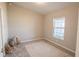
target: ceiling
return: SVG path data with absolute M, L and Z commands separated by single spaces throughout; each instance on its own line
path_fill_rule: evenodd
M 63 8 L 69 6 L 74 6 L 72 5 L 78 6 L 79 4 L 78 2 L 50 2 L 42 3 L 30 2 L 13 2 L 13 4 L 15 4 L 25 8 L 27 8 L 34 11 L 35 12 L 42 13 L 40 14 L 45 14 L 52 11 Z

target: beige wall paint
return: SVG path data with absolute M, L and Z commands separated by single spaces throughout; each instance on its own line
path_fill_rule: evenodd
M 44 25 L 45 23 L 44 32 L 45 38 L 46 38 L 51 41 L 61 45 L 62 46 L 63 46 L 73 51 L 75 51 L 76 45 L 76 41 L 77 27 L 77 15 L 78 17 L 77 13 L 78 14 L 77 10 L 79 10 L 75 7 L 67 7 L 69 8 L 65 8 L 61 10 L 60 10 L 50 13 L 45 16 L 45 19 L 44 22 L 45 20 Z M 53 26 L 52 22 L 53 24 L 53 17 L 62 17 L 65 16 L 65 35 L 64 40 L 59 40 L 54 38 L 52 34 Z
M 79 57 L 79 7 L 78 9 L 78 24 L 77 28 L 78 26 L 77 31 L 77 40 L 76 43 L 77 41 L 76 46 L 76 55 L 74 56 Z
M 21 39 L 21 41 L 28 41 L 33 40 L 34 37 L 34 39 L 38 38 L 42 38 L 43 36 L 43 16 L 42 15 L 31 11 L 25 8 L 19 7 L 21 6 L 13 5 L 8 5 L 8 19 L 9 33 L 9 38 L 10 38 L 16 35 L 20 37 Z

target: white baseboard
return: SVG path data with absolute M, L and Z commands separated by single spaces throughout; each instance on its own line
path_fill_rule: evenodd
M 55 42 L 54 42 L 47 38 L 44 39 L 46 40 L 59 46 L 75 54 L 75 51 L 64 46 Z
M 22 43 L 27 42 L 39 40 L 44 38 L 40 37 L 36 38 L 38 37 L 34 38 L 28 38 L 28 40 L 26 39 L 20 42 Z

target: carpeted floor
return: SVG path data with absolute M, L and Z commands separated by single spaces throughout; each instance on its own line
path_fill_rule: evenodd
M 30 56 L 26 49 L 25 50 L 25 46 L 24 45 L 26 44 L 21 43 L 23 44 L 21 44 L 17 46 L 15 46 L 15 47 L 12 54 L 6 54 L 5 57 L 30 57 Z
M 40 40 L 37 41 L 28 43 L 23 43 L 15 47 L 14 52 L 12 54 L 8 54 L 4 57 L 73 57 L 71 55 L 57 48 L 56 47 L 49 44 L 43 40 L 38 41 Z

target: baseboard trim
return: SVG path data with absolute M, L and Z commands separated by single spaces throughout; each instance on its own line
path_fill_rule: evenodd
M 20 42 L 22 43 L 34 41 L 40 40 L 44 38 L 39 37 L 37 38 L 27 38 L 30 40 L 26 40 Z
M 43 39 L 45 40 L 55 45 L 55 46 L 59 47 L 73 56 L 75 56 L 75 51 L 72 50 L 66 47 L 65 47 L 62 45 L 52 41 L 47 38 Z

